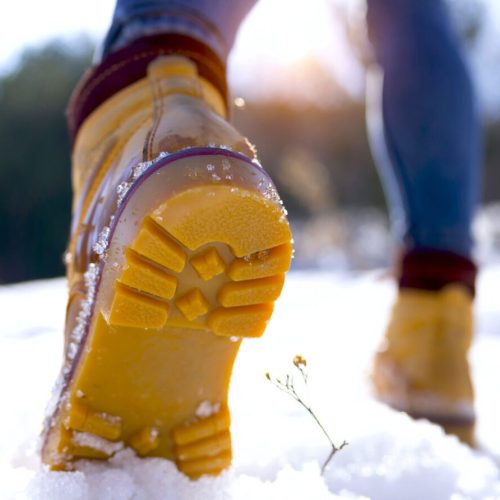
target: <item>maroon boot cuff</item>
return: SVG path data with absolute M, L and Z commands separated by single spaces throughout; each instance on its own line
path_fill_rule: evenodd
M 143 37 L 133 42 L 126 47 L 108 54 L 100 64 L 88 70 L 82 78 L 71 96 L 67 111 L 68 125 L 72 141 L 74 141 L 79 128 L 85 119 L 99 106 L 116 93 L 146 76 L 149 63 L 161 55 L 180 55 L 190 58 L 197 66 L 199 75 L 212 83 L 221 94 L 227 105 L 228 94 L 225 65 L 212 50 L 201 42 L 181 34 L 162 34 Z
M 410 288 L 437 291 L 452 283 L 458 283 L 463 285 L 475 296 L 475 284 L 477 272 L 477 266 L 469 259 L 449 251 L 425 249 L 414 249 L 404 254 L 401 263 L 399 282 L 400 288 Z

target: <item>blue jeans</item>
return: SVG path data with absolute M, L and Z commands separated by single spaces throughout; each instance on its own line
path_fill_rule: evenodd
M 451 26 L 443 0 L 368 0 L 367 24 L 376 59 L 382 70 L 383 78 L 370 78 L 368 118 L 372 147 L 389 205 L 394 227 L 403 249 L 432 249 L 449 251 L 470 258 L 472 249 L 471 225 L 479 195 L 481 172 L 481 136 L 474 92 L 458 39 Z M 257 0 L 117 0 L 113 22 L 104 44 L 104 53 L 122 47 L 140 36 L 165 32 L 184 33 L 205 42 L 225 61 L 233 45 L 238 28 L 245 16 L 255 4 Z

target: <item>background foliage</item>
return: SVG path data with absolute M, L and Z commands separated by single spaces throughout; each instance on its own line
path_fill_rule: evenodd
M 71 200 L 70 183 L 70 154 L 64 112 L 70 92 L 90 61 L 92 49 L 89 40 L 80 40 L 70 46 L 63 42 L 54 42 L 44 47 L 26 52 L 14 70 L 0 78 L 0 283 L 56 276 L 64 273 L 62 258 L 68 236 Z M 249 102 L 245 108 L 234 112 L 235 124 L 257 145 L 261 161 L 275 179 L 294 223 L 355 207 L 377 207 L 384 211 L 384 199 L 367 144 L 363 103 L 346 99 L 334 106 L 323 108 L 312 105 L 293 105 L 282 102 Z M 487 123 L 486 134 L 486 173 L 484 194 L 486 202 L 500 199 L 500 121 Z

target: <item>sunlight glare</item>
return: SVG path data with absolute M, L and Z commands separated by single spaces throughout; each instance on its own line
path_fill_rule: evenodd
M 327 43 L 332 29 L 331 18 L 331 10 L 324 0 L 261 0 L 250 14 L 243 25 L 241 30 L 245 35 L 245 52 L 252 52 L 248 57 L 263 57 L 268 60 L 272 59 L 275 64 L 282 66 L 289 66 L 301 61 L 315 52 L 322 50 Z
M 260 0 L 242 24 L 230 62 L 230 81 L 238 91 L 242 88 L 249 98 L 277 98 L 283 100 L 301 102 L 305 101 L 319 103 L 323 105 L 332 104 L 344 98 L 345 94 L 359 94 L 361 76 L 359 65 L 355 60 L 346 40 L 334 4 L 345 4 L 347 0 Z

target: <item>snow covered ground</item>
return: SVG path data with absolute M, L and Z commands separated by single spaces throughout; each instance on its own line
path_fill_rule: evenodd
M 159 459 L 138 460 L 129 450 L 122 451 L 107 463 L 81 462 L 76 473 L 48 472 L 41 467 L 35 450 L 45 405 L 61 359 L 63 317 L 66 297 L 65 282 L 60 279 L 0 287 L 0 387 L 2 398 L 0 417 L 0 498 L 61 500 L 92 499 L 104 500 L 147 499 L 223 499 L 322 500 L 340 498 L 397 500 L 500 499 L 500 431 L 500 394 L 498 388 L 500 369 L 500 266 L 490 266 L 481 274 L 477 304 L 478 334 L 472 353 L 479 418 L 478 435 L 484 451 L 473 451 L 444 435 L 439 428 L 424 422 L 416 422 L 375 402 L 370 396 L 367 375 L 373 351 L 384 329 L 394 292 L 393 286 L 377 273 L 354 275 L 312 272 L 292 272 L 267 332 L 262 339 L 244 342 L 235 368 L 230 396 L 233 418 L 234 466 L 218 478 L 205 478 L 192 482 L 178 472 L 170 462 Z M 313 406 L 333 438 L 339 443 L 346 439 L 350 444 L 336 455 L 323 477 L 319 468 L 329 452 L 328 444 L 311 417 L 296 403 L 269 383 L 263 374 L 279 375 L 293 372 L 291 360 L 298 352 L 307 358 L 310 376 L 309 386 Z

